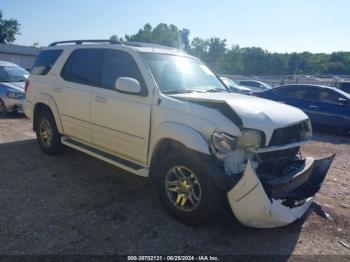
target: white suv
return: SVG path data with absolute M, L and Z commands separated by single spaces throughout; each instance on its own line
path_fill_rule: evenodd
M 308 117 L 299 109 L 271 101 L 230 92 L 209 68 L 196 58 L 175 49 L 140 43 L 121 43 L 99 40 L 55 42 L 39 54 L 26 85 L 25 113 L 32 120 L 40 148 L 47 153 L 56 154 L 62 150 L 62 144 L 71 147 L 138 175 L 152 178 L 161 201 L 168 212 L 185 224 L 201 224 L 219 213 L 227 199 L 234 214 L 241 223 L 254 227 L 275 227 L 289 224 L 304 214 L 311 203 L 314 195 L 319 189 L 334 156 L 319 161 L 309 157 L 303 158 L 299 153 L 299 147 L 310 141 L 312 131 Z

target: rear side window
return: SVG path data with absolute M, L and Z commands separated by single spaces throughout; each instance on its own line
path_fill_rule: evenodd
M 101 83 L 101 87 L 114 90 L 116 80 L 120 77 L 129 77 L 138 80 L 140 84 L 142 89 L 141 93 L 145 94 L 146 91 L 144 82 L 138 67 L 133 57 L 129 54 L 125 52 L 117 50 L 105 50 L 104 58 L 102 63 L 101 72 L 101 77 L 100 81 Z
M 296 91 L 298 91 L 298 89 L 294 86 L 289 86 L 287 87 L 279 87 L 274 89 L 273 92 L 275 92 L 277 94 L 282 96 L 293 97 L 295 96 Z
M 63 50 L 47 50 L 45 51 L 41 51 L 38 56 L 35 62 L 31 71 L 32 76 L 33 75 L 46 75 L 51 69 L 61 54 L 62 54 Z
M 103 55 L 104 51 L 103 49 L 79 49 L 72 52 L 63 68 L 61 72 L 61 77 L 67 81 L 96 86 L 98 82 L 100 70 L 99 70 Z

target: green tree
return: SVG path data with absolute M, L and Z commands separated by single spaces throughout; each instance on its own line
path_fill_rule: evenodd
M 120 37 L 119 37 L 116 35 L 112 35 L 110 38 L 110 40 L 120 42 L 124 42 L 124 39 Z
M 0 12 L 0 43 L 11 43 L 15 41 L 16 39 L 16 35 L 19 35 L 20 25 L 17 20 L 13 19 L 4 19 L 3 16 L 1 9 Z

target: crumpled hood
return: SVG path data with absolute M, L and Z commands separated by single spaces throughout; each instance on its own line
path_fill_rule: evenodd
M 15 89 L 16 91 L 20 93 L 24 93 L 24 90 L 25 82 L 0 82 L 0 88 L 2 87 Z
M 243 95 L 239 94 L 222 92 L 223 93 L 192 93 L 171 95 L 175 98 L 180 98 L 191 101 L 220 102 L 225 102 L 237 115 L 242 120 L 243 128 L 249 128 L 264 131 L 268 142 L 274 129 L 291 125 L 302 121 L 309 118 L 304 112 L 297 108 L 273 101 L 252 96 Z

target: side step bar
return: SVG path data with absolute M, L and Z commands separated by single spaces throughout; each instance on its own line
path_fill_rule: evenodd
M 113 165 L 123 169 L 134 174 L 145 177 L 148 177 L 149 169 L 145 167 L 140 165 L 121 158 L 106 152 L 100 150 L 88 145 L 84 144 L 65 136 L 64 135 L 61 139 L 62 144 L 77 150 L 85 153 L 91 156 L 99 159 Z

